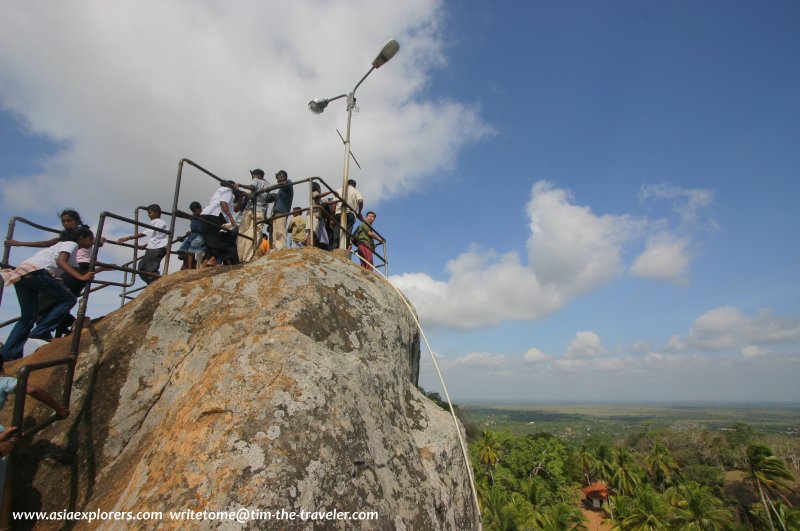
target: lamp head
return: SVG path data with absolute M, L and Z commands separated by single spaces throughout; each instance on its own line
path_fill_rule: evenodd
M 322 113 L 329 103 L 329 99 L 321 99 L 315 98 L 309 102 L 308 106 L 311 112 L 318 114 Z
M 399 50 L 400 46 L 398 42 L 394 40 L 389 40 L 378 55 L 373 61 L 372 64 L 373 68 L 377 69 L 378 68 L 390 60 Z

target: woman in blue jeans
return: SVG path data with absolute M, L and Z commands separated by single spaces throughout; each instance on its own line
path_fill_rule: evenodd
M 57 326 L 64 315 L 77 301 L 77 297 L 65 287 L 63 283 L 55 277 L 61 271 L 80 281 L 88 281 L 94 278 L 94 272 L 80 273 L 77 268 L 76 255 L 79 248 L 88 249 L 94 244 L 94 235 L 88 227 L 78 227 L 73 234 L 76 241 L 63 241 L 39 252 L 25 261 L 12 271 L 3 270 L 2 275 L 6 285 L 14 284 L 21 312 L 20 320 L 16 323 L 0 353 L 5 361 L 22 358 L 23 347 L 28 338 L 49 335 Z M 38 299 L 40 294 L 45 294 L 56 303 L 40 320 L 37 326 L 33 328 L 38 312 Z

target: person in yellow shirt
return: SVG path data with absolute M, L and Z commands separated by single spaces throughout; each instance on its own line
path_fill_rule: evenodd
M 294 207 L 292 211 L 292 215 L 287 228 L 290 231 L 291 235 L 290 247 L 299 248 L 305 247 L 308 234 L 305 217 L 302 214 L 302 209 L 299 207 Z

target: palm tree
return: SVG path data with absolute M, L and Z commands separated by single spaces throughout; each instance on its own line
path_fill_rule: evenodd
M 586 485 L 590 485 L 591 481 L 590 472 L 593 468 L 595 459 L 591 452 L 590 452 L 584 448 L 577 455 L 578 463 L 582 470 L 586 480 Z
M 636 489 L 639 481 L 636 464 L 631 455 L 627 450 L 620 448 L 617 453 L 615 461 L 616 468 L 612 480 L 618 493 L 622 495 L 631 495 Z
M 553 496 L 541 479 L 534 477 L 529 477 L 519 483 L 521 493 L 534 507 L 538 507 L 546 505 L 552 501 Z
M 510 501 L 503 507 L 503 512 L 509 523 L 513 523 L 515 529 L 534 529 L 538 521 L 538 513 L 532 504 L 521 494 L 516 492 L 511 495 Z
M 478 485 L 479 500 L 481 505 L 481 514 L 485 529 L 497 531 L 506 531 L 514 527 L 508 518 L 505 508 L 508 503 L 508 498 L 503 490 L 483 483 Z
M 753 483 L 757 489 L 768 519 L 771 530 L 775 529 L 771 513 L 775 509 L 769 497 L 769 490 L 775 491 L 781 489 L 792 490 L 789 482 L 794 479 L 786 464 L 779 458 L 775 456 L 770 448 L 762 444 L 750 444 L 746 450 L 748 473 L 745 479 Z
M 616 499 L 617 507 L 617 514 L 614 520 L 617 524 L 615 528 L 621 530 L 656 531 L 672 529 L 670 522 L 670 505 L 649 485 L 645 485 L 632 496 L 622 496 Z
M 586 530 L 587 528 L 583 525 L 584 519 L 582 512 L 576 507 L 566 503 L 562 502 L 557 504 L 547 506 L 540 510 L 537 529 L 544 531 L 551 531 Z
M 494 484 L 494 478 L 492 472 L 497 463 L 500 459 L 502 455 L 502 445 L 498 442 L 494 433 L 490 431 L 487 431 L 483 433 L 481 440 L 478 443 L 480 454 L 479 452 L 479 457 L 481 464 L 487 467 L 490 483 Z
M 723 501 L 713 495 L 709 487 L 691 481 L 669 489 L 666 493 L 674 510 L 672 524 L 678 529 L 688 531 L 716 531 L 728 528 L 733 519 L 731 513 L 725 509 Z
M 791 529 L 800 529 L 800 509 L 796 508 L 788 507 L 780 501 L 777 501 L 772 508 L 777 520 L 782 529 L 788 530 Z
M 646 458 L 646 464 L 648 473 L 653 479 L 655 485 L 663 492 L 669 479 L 674 471 L 678 469 L 678 464 L 672 456 L 668 448 L 660 441 L 654 441 L 652 450 Z
M 592 465 L 591 471 L 594 476 L 605 481 L 605 482 L 609 484 L 615 473 L 614 461 L 614 456 L 612 451 L 608 446 L 602 445 L 597 448 Z

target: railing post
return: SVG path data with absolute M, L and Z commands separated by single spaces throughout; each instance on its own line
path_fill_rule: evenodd
M 313 177 L 309 179 L 309 227 L 308 227 L 310 235 L 310 246 L 314 248 L 314 241 L 316 229 L 314 222 L 315 216 L 314 217 L 315 207 L 313 199 Z
M 164 268 L 164 275 L 169 274 L 169 267 L 171 251 L 177 214 L 180 189 L 183 169 L 185 158 L 182 158 L 179 162 L 179 164 L 174 193 L 172 208 L 172 212 L 167 245 L 167 250 L 165 258 L 166 262 Z
M 2 260 L 0 264 L 0 268 L 8 268 L 9 264 L 8 262 L 10 255 L 10 246 L 5 245 L 5 239 L 4 241 L 4 248 Z M 6 240 L 13 239 L 13 235 L 15 223 L 17 218 L 16 217 L 12 217 L 9 222 L 6 236 Z M 4 287 L 4 283 L 0 281 L 0 303 L 2 302 Z

